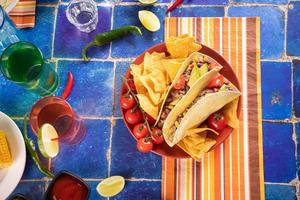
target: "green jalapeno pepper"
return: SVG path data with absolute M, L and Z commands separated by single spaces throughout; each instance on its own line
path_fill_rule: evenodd
M 32 140 L 28 137 L 27 130 L 27 113 L 24 117 L 23 124 L 24 139 L 27 150 L 35 164 L 41 173 L 42 173 L 48 177 L 53 178 L 54 176 L 50 170 L 45 166 L 43 164 L 39 158 L 38 154 L 35 149 L 36 149 L 35 145 L 34 144 L 33 140 Z
M 105 44 L 109 43 L 114 40 L 122 37 L 129 34 L 130 33 L 135 33 L 139 35 L 142 35 L 141 29 L 135 26 L 125 26 L 118 29 L 111 30 L 111 31 L 99 34 L 96 35 L 93 40 L 84 47 L 82 51 L 82 56 L 85 61 L 89 61 L 89 59 L 86 55 L 88 49 L 93 46 L 101 46 Z

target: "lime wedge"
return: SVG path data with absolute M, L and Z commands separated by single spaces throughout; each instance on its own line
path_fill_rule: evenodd
M 150 11 L 144 10 L 142 10 L 138 12 L 138 16 L 140 21 L 145 28 L 150 31 L 154 32 L 159 30 L 160 28 L 160 22 L 158 18 L 155 14 Z
M 44 123 L 38 132 L 38 145 L 41 153 L 44 157 L 49 158 L 51 158 L 56 157 L 59 151 L 59 144 L 58 140 L 51 140 L 59 137 L 54 127 L 50 124 L 46 123 L 45 125 Z
M 156 0 L 138 0 L 139 2 L 145 5 L 149 5 L 154 3 L 158 1 Z
M 100 195 L 104 197 L 111 197 L 116 195 L 122 191 L 125 185 L 125 179 L 121 176 L 112 176 L 110 177 L 105 179 L 101 182 L 98 184 L 96 189 L 99 194 Z

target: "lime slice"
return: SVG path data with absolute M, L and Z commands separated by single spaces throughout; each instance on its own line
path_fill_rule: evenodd
M 142 10 L 138 12 L 138 16 L 140 21 L 145 28 L 150 31 L 154 32 L 159 30 L 160 28 L 160 22 L 158 18 L 155 14 L 150 11 L 144 10 Z
M 99 194 L 100 195 L 104 197 L 111 197 L 116 195 L 122 191 L 124 187 L 125 183 L 125 179 L 121 176 L 112 176 L 110 177 L 105 179 L 101 182 L 98 184 L 96 189 Z
M 156 0 L 138 0 L 139 2 L 145 5 L 149 5 L 154 3 L 158 1 Z
M 59 151 L 59 144 L 58 140 L 51 140 L 59 137 L 54 127 L 50 124 L 46 123 L 45 125 L 44 123 L 38 132 L 38 145 L 41 153 L 44 157 L 49 158 L 51 158 L 56 157 Z

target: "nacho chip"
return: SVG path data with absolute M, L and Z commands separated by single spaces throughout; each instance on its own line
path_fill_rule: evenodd
M 140 104 L 143 110 L 150 115 L 153 119 L 157 119 L 158 113 L 158 106 L 152 104 L 151 100 L 146 95 L 142 94 L 138 94 L 137 96 Z
M 183 58 L 179 58 L 181 59 L 170 59 L 162 60 L 162 65 L 167 73 L 171 80 L 175 80 L 174 79 L 178 71 L 185 59 Z
M 238 118 L 237 113 L 239 98 L 237 98 L 231 102 L 223 107 L 222 111 L 226 120 L 227 120 L 228 125 L 233 128 L 236 129 L 239 127 L 239 122 Z
M 198 51 L 201 49 L 201 45 L 197 44 L 194 42 L 195 40 L 194 38 L 189 36 L 188 37 L 187 33 L 176 38 L 172 37 L 171 36 L 168 40 L 167 38 L 166 45 L 167 49 L 170 54 L 172 58 L 184 58 L 188 57 L 189 54 L 193 52 Z
M 144 87 L 146 88 L 150 98 L 154 105 L 158 105 L 159 103 L 160 98 L 161 94 L 160 93 L 156 93 L 154 90 L 154 84 L 149 77 L 150 76 L 142 75 L 144 76 L 140 76 L 140 80 Z
M 156 92 L 163 93 L 165 90 L 167 86 L 165 74 L 161 71 L 157 69 L 155 69 L 149 74 L 149 78 L 153 81 L 151 82 L 155 83 L 154 86 L 154 91 Z
M 146 74 L 151 73 L 152 70 L 155 69 L 159 68 L 160 66 L 159 64 L 162 59 L 165 59 L 165 53 L 160 53 L 154 52 L 151 54 L 147 52 L 146 53 L 144 57 L 144 73 L 142 74 Z
M 216 142 L 214 139 L 207 137 L 207 131 L 205 131 L 203 132 L 194 134 L 187 136 L 177 144 L 181 148 L 193 158 L 199 162 L 204 154 L 204 153 L 208 152 L 211 148 Z

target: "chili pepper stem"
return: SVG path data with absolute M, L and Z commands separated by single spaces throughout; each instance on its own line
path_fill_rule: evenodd
M 88 61 L 91 59 L 86 56 L 87 52 L 88 49 L 93 46 L 96 45 L 94 41 L 93 41 L 89 43 L 83 48 L 82 52 L 82 56 L 84 60 L 84 61 Z
M 128 90 L 135 100 L 137 104 L 137 105 L 140 109 L 144 120 L 147 128 L 151 136 L 153 135 L 152 131 L 148 122 L 146 119 L 145 111 L 142 109 L 136 96 L 134 92 L 133 92 L 128 84 L 127 80 L 123 75 L 122 78 Z

